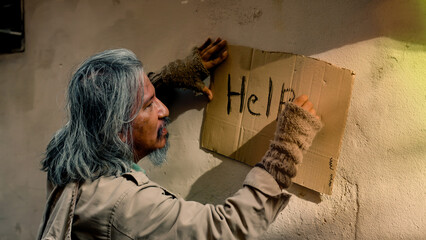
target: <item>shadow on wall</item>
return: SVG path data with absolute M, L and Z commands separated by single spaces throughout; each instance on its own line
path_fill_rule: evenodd
M 190 90 L 180 89 L 156 89 L 156 94 L 159 99 L 170 109 L 170 120 L 173 121 L 179 116 L 189 110 L 194 109 L 201 110 L 207 105 L 208 101 L 207 97 L 200 93 L 195 95 L 194 92 Z
M 381 1 L 383 0 L 339 1 L 289 1 L 283 0 L 280 4 L 281 11 L 280 22 L 276 28 L 280 31 L 285 32 L 283 43 L 288 42 L 292 43 L 292 50 L 305 55 L 310 55 L 320 53 L 346 45 L 355 43 L 379 37 L 388 37 L 400 41 L 417 44 L 426 44 L 426 1 L 422 0 L 409 0 L 405 1 L 393 0 Z
M 184 199 L 191 201 L 196 201 L 205 204 L 209 203 L 212 204 L 223 204 L 226 198 L 232 195 L 240 189 L 247 173 L 248 173 L 251 167 L 247 165 L 214 153 L 214 156 L 222 161 L 222 163 L 203 174 L 191 187 L 190 191 Z M 293 184 L 286 190 L 299 198 L 315 203 L 320 203 L 321 201 L 320 193 L 314 191 L 296 184 Z M 243 167 L 244 171 L 235 171 L 236 168 L 242 169 Z
M 397 40 L 417 44 L 426 44 L 426 2 L 422 0 L 410 1 L 399 1 L 395 0 L 385 1 L 378 0 L 372 1 L 368 0 L 354 1 L 300 1 L 296 2 L 283 0 L 279 3 L 281 10 L 280 22 L 277 26 L 281 32 L 285 29 L 285 40 L 295 43 L 294 51 L 307 55 L 319 53 L 345 45 L 384 36 Z M 246 174 L 236 173 L 233 169 L 247 166 L 247 172 L 251 167 L 214 153 L 215 157 L 222 160 L 221 164 L 205 173 L 192 186 L 186 199 L 207 203 L 221 203 L 240 188 L 244 178 Z M 196 109 L 200 110 L 205 107 L 207 101 L 204 96 L 195 96 L 189 91 L 177 91 L 173 90 L 159 95 L 171 109 L 171 117 L 172 121 L 181 114 L 191 109 Z M 288 191 L 303 199 L 316 203 L 321 201 L 319 193 L 293 183 Z M 200 3 L 200 12 L 206 11 L 205 6 Z M 235 10 L 235 3 L 225 3 Z M 216 21 L 221 21 L 220 16 L 216 16 Z M 233 168 L 235 164 L 240 165 Z
M 283 0 L 271 1 L 266 4 L 261 1 L 223 1 L 217 0 L 214 5 L 208 1 L 199 3 L 197 9 L 200 16 L 208 16 L 208 23 L 218 28 L 215 32 L 228 32 L 234 37 L 228 40 L 233 44 L 241 45 L 241 42 L 262 50 L 292 52 L 305 55 L 310 55 L 320 53 L 343 46 L 379 37 L 388 37 L 400 41 L 417 44 L 426 44 L 426 1 L 422 0 L 361 0 L 355 1 L 347 0 L 335 1 L 325 0 L 311 1 L 301 0 L 297 1 L 291 0 Z M 221 11 L 214 9 L 217 5 L 222 6 Z M 236 32 L 240 34 L 232 34 Z
M 251 167 L 242 163 L 228 159 L 226 157 L 213 153 L 214 157 L 220 159 L 222 162 L 217 166 L 204 173 L 191 187 L 190 191 L 185 198 L 186 200 L 195 201 L 205 204 L 207 203 L 214 204 L 222 204 L 226 198 L 232 195 L 240 189 L 247 173 L 248 173 Z M 239 171 L 235 171 L 235 169 L 239 169 Z M 242 168 L 245 171 L 241 171 Z

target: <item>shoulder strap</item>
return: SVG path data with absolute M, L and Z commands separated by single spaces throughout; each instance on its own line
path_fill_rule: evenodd
M 71 240 L 71 231 L 73 222 L 74 214 L 76 206 L 77 198 L 80 184 L 78 183 L 76 183 L 74 188 L 72 192 L 72 196 L 71 203 L 69 207 L 69 212 L 67 221 L 67 225 L 65 235 L 65 239 L 67 240 Z
M 73 220 L 78 194 L 80 183 L 70 183 L 63 187 L 55 187 L 49 197 L 47 202 L 42 222 L 40 226 L 37 239 L 71 239 L 71 232 Z

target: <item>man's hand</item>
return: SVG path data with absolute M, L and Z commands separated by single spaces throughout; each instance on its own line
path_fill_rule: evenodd
M 212 41 L 209 37 L 204 44 L 199 48 L 197 49 L 199 50 L 202 61 L 202 63 L 207 70 L 209 70 L 214 67 L 218 65 L 224 61 L 227 58 L 228 54 L 226 47 L 227 47 L 227 43 L 226 40 L 222 40 L 221 38 L 217 38 L 216 41 L 212 42 Z
M 312 102 L 310 102 L 307 95 L 301 95 L 295 99 L 293 103 L 300 107 L 301 107 L 307 111 L 311 114 L 318 119 L 320 119 L 320 118 L 317 114 L 316 116 L 316 111 L 313 106 Z
M 209 70 L 223 62 L 227 57 L 228 53 L 226 49 L 227 45 L 227 41 L 220 39 L 222 38 L 218 38 L 213 42 L 209 37 L 204 44 L 199 48 L 197 49 L 199 50 L 203 66 L 208 70 Z M 205 86 L 202 90 L 204 94 L 208 97 L 209 100 L 212 100 L 213 96 L 213 94 L 209 87 Z

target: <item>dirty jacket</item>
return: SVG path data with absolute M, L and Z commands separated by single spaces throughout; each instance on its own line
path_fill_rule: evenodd
M 69 184 L 63 188 L 55 188 L 49 197 L 43 222 L 41 239 L 188 239 L 254 239 L 266 230 L 268 225 L 275 219 L 277 215 L 286 205 L 290 196 L 282 192 L 273 177 L 263 169 L 255 167 L 248 174 L 243 184 L 243 188 L 227 199 L 223 205 L 202 204 L 181 199 L 152 181 L 142 172 L 133 171 L 119 176 L 102 177 L 92 182 L 87 182 L 80 185 L 76 183 Z

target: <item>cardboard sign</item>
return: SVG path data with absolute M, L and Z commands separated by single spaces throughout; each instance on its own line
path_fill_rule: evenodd
M 253 166 L 260 161 L 267 150 L 270 142 L 273 138 L 278 114 L 282 109 L 286 101 L 292 101 L 298 96 L 304 94 L 308 95 L 324 125 L 323 129 L 318 133 L 310 149 L 304 155 L 303 163 L 299 165 L 297 176 L 292 180 L 296 183 L 319 192 L 331 194 L 340 148 L 345 126 L 354 78 L 354 73 L 349 70 L 336 67 L 328 63 L 312 58 L 287 53 L 267 52 L 251 48 L 238 46 L 229 46 L 229 58 L 216 69 L 212 78 L 214 97 L 206 108 L 202 134 L 202 147 Z

